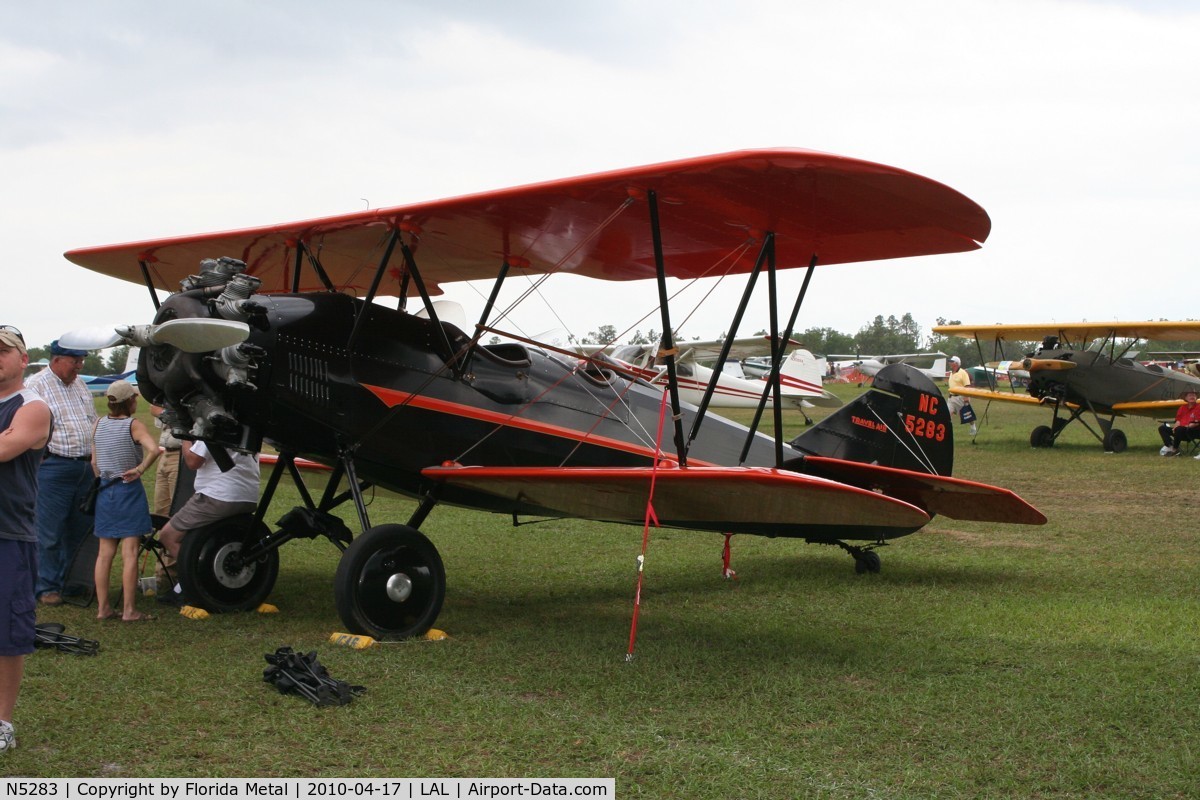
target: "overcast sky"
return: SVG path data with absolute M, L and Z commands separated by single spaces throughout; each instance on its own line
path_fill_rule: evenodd
M 5 247 L 3 317 L 37 346 L 76 326 L 148 321 L 152 311 L 146 289 L 75 268 L 61 256 L 70 248 L 306 219 L 743 148 L 802 147 L 877 161 L 943 181 L 985 207 L 993 233 L 978 253 L 819 268 L 799 323 L 853 333 L 876 315 L 912 313 L 926 333 L 939 317 L 973 323 L 1197 318 L 1195 233 L 1200 212 L 1200 10 L 1184 0 L 954 0 L 659 2 L 647 0 L 249 2 L 161 3 L 60 0 L 0 5 L 0 229 Z M 585 290 L 575 281 L 551 294 L 560 318 L 537 304 L 517 319 L 528 334 L 563 325 L 579 336 L 602 325 L 631 326 L 654 305 L 653 286 L 619 284 Z M 732 300 L 689 319 L 684 336 L 713 337 L 725 331 Z M 461 288 L 449 294 L 477 312 L 483 297 Z M 783 288 L 799 288 L 798 270 Z

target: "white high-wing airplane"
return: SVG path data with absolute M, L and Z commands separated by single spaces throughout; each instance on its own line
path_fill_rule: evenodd
M 945 380 L 947 372 L 947 354 L 940 352 L 897 354 L 887 355 L 831 355 L 827 356 L 836 373 L 840 374 L 843 370 L 856 369 L 865 375 L 873 378 L 883 367 L 897 363 L 905 363 L 917 369 L 932 380 Z M 918 366 L 922 364 L 932 364 L 928 367 Z
M 816 406 L 834 408 L 843 405 L 839 398 L 823 388 L 824 362 L 804 348 L 796 347 L 788 354 L 780 368 L 780 396 L 783 404 L 802 410 Z M 723 341 L 681 341 L 677 343 L 680 350 L 676 364 L 680 399 L 695 404 L 699 404 L 715 369 L 698 362 L 719 358 Z M 593 357 L 602 354 L 618 362 L 652 384 L 666 385 L 668 379 L 665 365 L 655 363 L 657 344 L 575 345 L 576 352 Z M 768 385 L 765 380 L 744 376 L 737 361 L 731 360 L 722 368 L 710 403 L 712 407 L 739 408 L 756 408 Z M 770 351 L 770 342 L 762 336 L 735 339 L 728 355 L 729 359 L 739 359 Z

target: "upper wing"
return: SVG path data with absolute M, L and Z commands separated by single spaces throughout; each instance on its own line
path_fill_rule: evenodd
M 884 364 L 905 363 L 913 364 L 925 362 L 933 363 L 937 358 L 946 358 L 946 353 L 940 352 L 913 353 L 905 354 L 892 354 L 878 357 Z
M 317 257 L 336 289 L 365 293 L 395 229 L 402 232 L 432 292 L 438 283 L 495 278 L 502 262 L 527 273 L 565 272 L 598 279 L 629 280 L 655 276 L 655 259 L 646 199 L 652 191 L 657 198 L 667 274 L 681 278 L 751 271 L 756 257 L 755 239 L 773 231 L 779 267 L 806 266 L 815 255 L 821 265 L 973 250 L 988 236 L 991 222 L 981 206 L 942 184 L 896 168 L 813 151 L 780 149 L 741 151 L 567 179 L 437 201 L 247 229 L 77 249 L 65 254 L 70 261 L 103 274 L 142 283 L 142 261 L 155 287 L 171 291 L 206 258 L 229 256 L 243 260 L 266 292 L 292 291 L 299 242 Z M 397 295 L 402 271 L 392 269 L 377 292 Z M 302 270 L 301 290 L 322 288 L 310 270 Z
M 771 340 L 769 336 L 759 335 L 760 336 L 740 337 L 733 340 L 728 354 L 730 358 L 744 359 L 750 357 L 771 355 Z M 720 356 L 724 339 L 691 341 L 687 340 L 679 340 L 675 343 L 684 356 L 699 361 L 713 360 Z M 801 344 L 795 340 L 789 340 L 785 345 L 785 351 Z
M 953 325 L 935 326 L 932 330 L 937 334 L 972 338 L 977 336 L 1020 341 L 1031 341 L 1051 336 L 1059 336 L 1063 341 L 1086 342 L 1097 338 L 1110 336 L 1167 341 L 1185 341 L 1200 338 L 1200 321 L 1159 321 L 1125 322 L 1105 322 L 971 325 Z

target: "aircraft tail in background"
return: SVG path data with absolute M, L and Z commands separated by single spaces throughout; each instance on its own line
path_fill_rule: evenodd
M 801 348 L 794 348 L 784 361 L 780 369 L 780 379 L 781 393 L 785 395 L 799 395 L 810 405 L 835 408 L 842 406 L 842 400 L 823 388 L 823 381 L 827 368 L 825 359 L 816 357 L 808 350 Z

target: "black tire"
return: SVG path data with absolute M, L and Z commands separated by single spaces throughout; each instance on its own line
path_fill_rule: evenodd
M 872 550 L 865 550 L 857 555 L 855 559 L 855 570 L 857 574 L 872 573 L 879 573 L 881 570 L 881 556 Z
M 244 565 L 238 557 L 244 544 L 258 541 L 269 534 L 265 525 L 254 526 L 253 515 L 239 515 L 187 533 L 183 537 L 176 566 L 184 596 L 189 603 L 213 612 L 241 611 L 257 608 L 271 592 L 277 579 L 279 567 L 278 550 L 272 549 L 256 561 Z
M 1054 442 L 1054 437 L 1052 429 L 1048 426 L 1043 425 L 1035 428 L 1031 433 L 1030 442 L 1031 446 L 1035 448 L 1049 448 L 1053 446 Z
M 1124 452 L 1127 448 L 1127 440 L 1126 436 L 1121 430 L 1111 429 L 1104 437 L 1103 444 L 1105 451 L 1116 453 Z
M 398 640 L 422 635 L 428 631 L 439 615 L 445 596 L 445 570 L 438 551 L 429 539 L 415 529 L 405 525 L 389 524 L 374 527 L 357 537 L 343 554 L 337 568 L 334 585 L 337 611 L 349 632 L 386 640 Z

